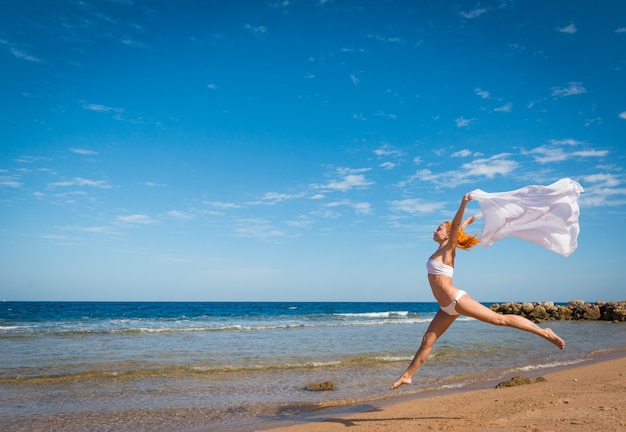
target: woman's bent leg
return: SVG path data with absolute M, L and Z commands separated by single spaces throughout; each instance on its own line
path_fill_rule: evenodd
M 439 338 L 449 327 L 453 323 L 457 316 L 453 316 L 439 310 L 431 322 L 426 332 L 423 337 L 422 342 L 412 361 L 405 372 L 398 378 L 390 388 L 392 391 L 402 385 L 412 384 L 412 377 L 428 357 L 434 344 Z
M 466 294 L 457 302 L 456 309 L 459 313 L 479 320 L 488 323 L 496 325 L 506 326 L 529 332 L 540 336 L 561 349 L 565 349 L 565 342 L 558 335 L 548 328 L 541 328 L 531 321 L 519 315 L 502 315 L 495 312 L 483 305 L 479 303 Z

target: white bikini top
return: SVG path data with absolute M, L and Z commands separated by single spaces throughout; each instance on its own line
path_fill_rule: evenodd
M 440 261 L 432 259 L 429 259 L 426 266 L 428 274 L 439 275 L 443 275 L 452 278 L 454 270 L 453 267 L 445 264 Z

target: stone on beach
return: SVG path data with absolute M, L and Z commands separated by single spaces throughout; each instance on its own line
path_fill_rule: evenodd
M 326 382 L 314 383 L 310 384 L 304 388 L 306 389 L 304 390 L 313 391 L 327 391 L 334 390 L 334 383 L 331 381 L 327 381 Z

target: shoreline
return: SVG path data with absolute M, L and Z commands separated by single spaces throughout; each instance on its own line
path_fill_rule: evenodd
M 390 392 L 384 397 L 371 400 L 348 400 L 292 405 L 280 404 L 258 410 L 253 406 L 236 407 L 225 417 L 216 418 L 214 406 L 194 407 L 131 409 L 125 410 L 42 413 L 35 415 L 8 415 L 0 417 L 0 430 L 27 431 L 31 432 L 54 430 L 77 431 L 90 430 L 212 432 L 227 430 L 242 432 L 330 432 L 342 430 L 349 426 L 358 426 L 362 432 L 387 430 L 402 431 L 429 429 L 474 431 L 493 430 L 521 431 L 590 430 L 617 431 L 626 429 L 626 418 L 621 409 L 626 403 L 626 346 L 605 352 L 601 352 L 578 363 L 547 368 L 511 372 L 497 380 L 474 381 L 462 387 L 430 389 L 417 393 Z M 496 384 L 520 375 L 531 378 L 544 377 L 547 381 L 507 388 L 495 389 Z
M 626 430 L 626 415 L 621 408 L 626 405 L 626 347 L 576 364 L 512 374 L 504 379 L 475 382 L 462 388 L 437 390 L 416 394 L 395 396 L 365 404 L 358 404 L 322 409 L 317 414 L 303 417 L 297 422 L 294 418 L 267 422 L 264 428 L 255 430 L 267 432 L 331 432 L 345 429 L 350 426 L 359 426 L 359 430 L 365 432 L 391 429 L 399 432 L 419 429 L 478 431 L 491 430 L 523 431 L 588 430 L 618 431 Z M 543 377 L 546 381 L 505 388 L 495 389 L 497 383 L 511 379 L 515 376 L 534 378 Z

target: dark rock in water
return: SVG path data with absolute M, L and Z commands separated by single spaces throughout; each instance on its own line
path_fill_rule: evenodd
M 502 382 L 497 385 L 496 388 L 500 388 L 517 386 L 522 385 L 546 381 L 544 377 L 540 377 L 533 379 L 521 376 L 517 376 L 508 381 Z
M 305 390 L 312 391 L 327 391 L 334 390 L 334 383 L 331 381 L 325 381 L 327 382 L 313 383 L 305 387 Z
M 622 322 L 626 321 L 626 301 L 614 302 L 606 302 L 598 301 L 594 304 L 588 303 L 581 300 L 571 300 L 566 306 L 561 305 L 557 306 L 552 302 L 527 302 L 521 303 L 511 302 L 500 304 L 496 303 L 491 305 L 490 309 L 501 314 L 511 314 L 520 315 L 530 320 L 537 322 L 560 320 L 600 320 L 616 322 Z

